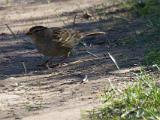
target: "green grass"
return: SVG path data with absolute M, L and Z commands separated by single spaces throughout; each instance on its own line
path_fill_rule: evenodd
M 97 110 L 93 110 L 88 112 L 88 116 L 86 118 L 86 116 L 82 119 L 97 120 L 159 120 L 160 118 L 160 88 L 156 86 L 156 82 L 154 78 L 151 76 L 142 71 L 142 72 L 138 74 L 136 82 L 135 82 L 122 92 L 117 95 L 115 92 L 115 90 L 107 90 L 104 95 L 104 103 L 103 107 Z
M 158 0 L 127 0 L 127 2 L 123 2 L 122 6 L 125 8 L 126 8 L 132 11 L 132 12 L 136 12 L 138 15 L 145 16 L 149 14 L 159 13 L 160 11 L 159 6 L 160 8 L 160 1 Z
M 146 53 L 144 60 L 144 63 L 147 65 L 151 65 L 158 64 L 156 65 L 160 66 L 160 49 L 154 49 L 150 50 L 150 51 Z

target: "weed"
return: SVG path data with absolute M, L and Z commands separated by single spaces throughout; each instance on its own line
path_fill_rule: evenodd
M 146 54 L 144 59 L 144 63 L 147 65 L 151 65 L 156 64 L 159 66 L 160 66 L 160 49 L 153 49 L 151 50 L 147 53 Z
M 123 4 L 122 4 L 124 8 L 126 8 L 132 11 L 137 13 L 138 15 L 145 16 L 149 14 L 159 13 L 160 11 L 159 6 L 160 8 L 160 1 L 158 0 L 128 0 L 127 2 L 123 2 Z
M 154 78 L 150 75 L 146 73 L 143 71 L 142 71 L 138 74 L 137 78 L 136 82 L 135 82 L 131 85 L 130 85 L 121 93 L 119 95 L 115 94 L 115 91 L 109 91 L 107 90 L 104 95 L 104 106 L 101 108 L 97 110 L 95 110 L 89 111 L 88 117 L 85 116 L 84 119 L 95 120 L 117 120 L 119 119 L 124 120 L 153 119 L 158 120 L 160 117 L 160 88 L 156 86 L 156 82 Z

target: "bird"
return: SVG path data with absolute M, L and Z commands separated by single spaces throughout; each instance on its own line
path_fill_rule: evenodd
M 50 68 L 49 64 L 53 57 L 64 56 L 64 58 L 62 61 L 68 57 L 71 51 L 76 45 L 80 43 L 81 40 L 85 37 L 94 35 L 98 35 L 105 34 L 105 32 L 80 32 L 80 31 L 67 28 L 59 27 L 52 27 L 38 26 L 34 26 L 29 29 L 29 31 L 25 34 L 27 35 L 32 39 L 34 44 L 35 44 L 38 51 L 45 56 L 50 57 L 49 59 L 39 66 L 45 66 L 48 68 Z

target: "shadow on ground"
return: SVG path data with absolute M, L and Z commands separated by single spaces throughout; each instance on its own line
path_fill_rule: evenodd
M 2 108 L 4 112 L 0 112 L 0 119 L 20 119 L 33 114 L 37 113 L 41 114 L 38 110 L 42 110 L 42 114 L 45 115 L 44 108 L 51 108 L 48 110 L 53 112 L 70 108 L 72 108 L 67 112 L 74 114 L 73 109 L 76 105 L 84 105 L 85 109 L 87 104 L 95 104 L 101 93 L 104 90 L 111 85 L 110 80 L 116 88 L 126 88 L 125 83 L 132 81 L 134 76 L 131 73 L 129 68 L 136 65 L 137 66 L 141 65 L 145 48 L 139 44 L 137 46 L 137 33 L 143 32 L 143 22 L 140 20 L 132 18 L 127 20 L 122 17 L 127 14 L 126 10 L 120 9 L 118 5 L 106 6 L 102 5 L 98 6 L 93 6 L 93 8 L 86 8 L 89 12 L 93 13 L 94 17 L 88 20 L 79 18 L 83 14 L 83 10 L 64 13 L 60 15 L 61 18 L 66 17 L 68 21 L 73 21 L 75 14 L 79 14 L 75 24 L 68 22 L 63 27 L 77 29 L 83 31 L 103 31 L 107 34 L 103 36 L 89 37 L 83 40 L 89 46 L 86 48 L 81 45 L 77 45 L 73 50 L 73 54 L 69 58 L 65 60 L 63 65 L 49 70 L 36 66 L 48 58 L 38 53 L 35 46 L 28 37 L 24 35 L 24 32 L 19 32 L 16 34 L 17 38 L 16 39 L 10 34 L 3 32 L 7 29 L 5 25 L 0 25 L 0 47 L 0 93 L 1 91 L 0 109 Z M 18 29 L 22 28 L 24 30 L 34 25 L 58 25 L 57 16 L 51 15 L 33 17 L 25 19 L 24 20 L 22 12 L 22 19 L 13 19 L 9 25 L 13 31 L 18 28 Z M 118 69 L 108 55 L 108 51 L 114 57 L 120 68 L 128 68 L 125 70 L 115 71 Z M 38 5 L 28 8 L 26 7 L 27 12 L 37 9 Z M 61 58 L 57 57 L 52 62 L 58 62 Z M 86 50 L 96 55 L 97 57 L 87 53 Z M 90 82 L 83 82 L 83 80 L 87 80 Z M 80 111 L 81 107 L 77 109 Z M 45 6 L 41 6 L 42 9 Z
M 7 77 L 17 75 L 23 75 L 25 72 L 25 66 L 28 74 L 32 73 L 33 74 L 38 74 L 34 71 L 38 71 L 42 74 L 46 74 L 46 71 L 50 72 L 57 71 L 64 75 L 59 77 L 59 79 L 63 79 L 81 74 L 82 76 L 87 75 L 96 79 L 98 77 L 105 76 L 110 71 L 116 70 L 116 68 L 109 56 L 106 58 L 103 56 L 109 51 L 114 56 L 118 63 L 121 68 L 125 68 L 131 66 L 135 64 L 139 64 L 141 56 L 143 55 L 143 50 L 140 48 L 135 48 L 134 45 L 130 44 L 123 45 L 123 39 L 130 38 L 131 36 L 135 36 L 135 31 L 142 29 L 141 25 L 141 21 L 139 21 L 132 19 L 128 21 L 113 17 L 122 14 L 126 14 L 126 10 L 122 9 L 116 9 L 115 11 L 105 12 L 110 9 L 119 5 L 116 5 L 107 7 L 106 8 L 102 7 L 99 10 L 97 7 L 96 11 L 91 11 L 97 13 L 97 16 L 102 16 L 98 21 L 84 22 L 83 23 L 77 22 L 75 25 L 71 24 L 64 26 L 67 28 L 75 28 L 84 31 L 92 31 L 94 30 L 103 31 L 107 32 L 105 36 L 95 37 L 90 37 L 83 40 L 91 47 L 85 48 L 79 45 L 75 49 L 76 53 L 68 58 L 64 63 L 68 64 L 61 67 L 55 68 L 52 70 L 47 70 L 43 68 L 38 68 L 36 65 L 42 62 L 45 58 L 42 57 L 42 55 L 38 54 L 35 47 L 32 43 L 24 41 L 22 40 L 28 39 L 23 33 L 17 34 L 18 40 L 13 39 L 12 35 L 6 34 L 0 34 L 0 58 L 1 56 L 0 65 L 0 73 L 2 77 Z M 63 14 L 59 16 L 66 16 L 72 18 L 75 14 L 80 11 L 75 11 L 73 12 Z M 98 56 L 98 59 L 86 53 L 86 49 Z M 39 18 L 31 20 L 36 22 Z M 55 16 L 49 16 L 51 19 Z M 58 58 L 55 59 L 58 61 Z M 87 8 L 90 9 L 92 8 Z

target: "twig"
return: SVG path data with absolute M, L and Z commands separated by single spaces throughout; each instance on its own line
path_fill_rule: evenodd
M 8 24 L 5 24 L 6 26 L 13 36 L 16 41 L 17 38 L 15 34 L 9 26 Z
M 91 52 L 90 53 L 87 49 L 86 52 L 94 57 L 99 58 L 99 57 Z
M 85 82 L 88 82 L 88 76 L 86 74 L 85 76 L 81 82 L 81 84 Z
M 110 58 L 116 66 L 119 71 L 120 69 L 114 57 L 108 52 L 107 52 Z M 104 54 L 105 57 L 108 55 Z
M 23 67 L 25 72 L 26 75 L 27 73 L 27 69 L 25 63 L 26 62 L 22 62 Z
M 94 57 L 99 58 L 98 56 L 91 52 L 87 50 L 86 51 L 86 52 Z M 83 42 L 80 42 L 80 44 L 82 44 L 85 48 L 89 47 Z
M 89 47 L 86 45 L 87 44 L 81 41 L 79 43 L 85 47 Z
M 76 23 L 77 13 L 74 17 L 73 24 L 74 26 Z

